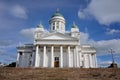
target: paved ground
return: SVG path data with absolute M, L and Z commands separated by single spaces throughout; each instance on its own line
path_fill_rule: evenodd
M 100 68 L 96 69 L 90 68 L 92 69 L 76 68 L 0 68 L 0 80 L 120 80 L 120 69 L 102 69 Z

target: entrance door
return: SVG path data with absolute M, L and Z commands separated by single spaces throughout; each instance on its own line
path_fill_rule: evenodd
M 54 59 L 55 63 L 54 61 L 54 67 L 59 67 L 59 57 L 55 57 Z

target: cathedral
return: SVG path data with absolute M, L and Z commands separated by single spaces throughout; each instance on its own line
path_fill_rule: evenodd
M 58 9 L 51 17 L 49 21 L 50 27 L 50 28 L 49 32 L 46 32 L 43 25 L 40 23 L 36 28 L 34 35 L 34 43 L 32 44 L 25 44 L 22 46 L 18 46 L 17 49 L 17 56 L 16 67 L 27 67 L 44 68 L 57 68 L 55 67 L 62 68 L 97 68 L 97 65 L 96 52 L 95 48 L 90 46 L 91 45 L 82 45 L 80 42 L 80 33 L 79 28 L 74 22 L 71 26 L 70 32 L 66 31 L 66 24 L 65 19 L 61 13 L 60 13 Z

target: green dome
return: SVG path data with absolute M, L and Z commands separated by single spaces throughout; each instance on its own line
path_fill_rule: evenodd
M 58 10 L 57 8 L 56 13 L 54 13 L 52 17 L 58 16 L 63 17 L 63 15 L 59 12 L 59 8 Z
M 77 28 L 77 25 L 73 22 L 72 28 Z

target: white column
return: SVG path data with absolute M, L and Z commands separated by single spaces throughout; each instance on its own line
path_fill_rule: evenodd
M 97 68 L 97 62 L 96 53 L 94 54 L 95 64 L 95 68 Z
M 75 47 L 75 53 L 76 51 L 75 55 L 76 53 L 76 67 L 79 67 L 79 63 L 78 56 L 78 46 Z
M 39 46 L 37 44 L 36 49 L 35 60 L 35 67 L 38 67 L 38 58 L 39 54 L 38 56 L 39 52 Z
M 91 54 L 89 54 L 89 67 L 92 68 L 93 66 L 92 65 L 92 61 Z
M 54 67 L 54 46 L 51 46 L 51 67 Z
M 68 67 L 70 67 L 70 46 L 68 46 L 68 52 L 67 50 L 68 54 Z
M 60 66 L 62 69 L 63 65 L 63 46 L 60 46 Z
M 34 66 L 35 62 L 35 52 L 33 50 L 32 57 L 32 66 Z
M 92 58 L 93 66 L 95 69 L 95 58 L 93 53 Z
M 81 55 L 82 55 L 81 52 L 77 54 L 79 54 L 79 66 L 81 67 L 82 66 Z
M 85 54 L 83 54 L 82 65 L 83 68 L 85 68 Z
M 74 55 L 73 53 L 74 57 L 74 62 L 73 60 L 74 64 L 74 67 L 76 67 L 76 52 L 74 47 Z
M 46 67 L 46 46 L 44 46 L 44 47 L 43 51 L 44 49 L 43 54 L 43 67 Z
M 94 54 L 92 56 L 93 66 L 95 69 L 95 63 Z
M 16 67 L 19 67 L 19 51 L 17 54 L 17 62 L 16 60 L 17 64 L 16 62 Z

